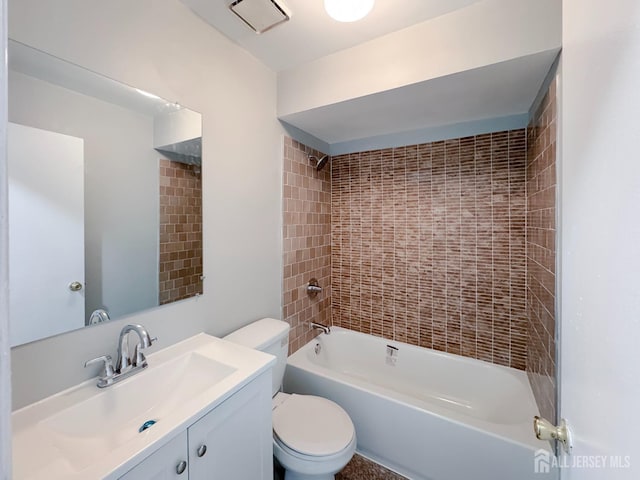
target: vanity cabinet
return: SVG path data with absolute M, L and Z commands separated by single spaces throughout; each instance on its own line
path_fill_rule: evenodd
M 272 455 L 271 396 L 271 376 L 270 371 L 261 375 L 196 421 L 178 436 L 154 452 L 120 478 L 120 480 L 218 480 L 273 480 Z
M 179 480 L 188 478 L 188 465 L 185 463 L 188 455 L 188 438 L 187 431 L 183 431 L 181 434 L 162 447 L 157 450 L 119 479 L 122 480 Z M 184 470 L 180 475 L 178 466 L 181 462 L 185 462 L 184 466 Z

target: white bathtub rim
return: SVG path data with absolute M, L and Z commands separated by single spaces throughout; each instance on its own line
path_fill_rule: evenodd
M 536 439 L 533 430 L 533 416 L 539 414 L 533 401 L 530 422 L 524 418 L 522 422 L 514 424 L 498 424 L 500 429 L 509 431 L 510 435 L 495 431 L 496 424 L 480 419 L 468 417 L 464 420 L 457 418 L 456 412 L 442 409 L 435 405 L 425 403 L 424 409 L 417 405 L 415 398 L 381 386 L 374 383 L 369 383 L 365 381 L 311 362 L 305 357 L 307 350 L 311 349 L 316 341 L 316 337 L 289 356 L 286 366 L 310 371 L 321 377 L 358 390 L 362 392 L 374 392 L 386 400 L 393 402 L 417 411 L 426 411 L 438 418 L 491 436 L 506 441 L 519 445 L 534 452 L 541 449 L 549 450 L 549 444 Z M 526 373 L 512 368 L 493 364 L 481 360 L 469 359 L 485 363 L 492 367 L 506 369 L 511 373 L 515 372 L 526 377 Z M 358 335 L 371 336 L 359 332 L 355 332 L 338 327 L 332 327 L 332 329 Z M 448 357 L 460 357 L 453 354 L 427 349 L 436 354 Z M 396 341 L 390 342 L 404 346 L 422 348 Z M 528 394 L 534 398 L 527 380 Z M 521 433 L 527 430 L 530 424 L 530 435 Z M 389 340 L 380 337 L 374 337 L 385 341 Z
M 504 371 L 522 377 L 526 378 L 527 374 L 524 370 L 493 363 L 488 361 L 442 351 L 427 347 L 423 347 L 396 340 L 392 340 L 379 336 L 364 333 L 342 327 L 332 326 L 330 332 L 334 332 L 363 337 L 370 337 L 378 341 L 386 343 L 392 346 L 398 345 L 405 349 L 425 350 L 429 351 L 431 355 L 438 357 L 451 359 L 457 361 L 461 361 L 465 363 L 479 363 L 486 367 Z M 326 337 L 326 334 L 319 332 L 319 334 L 307 343 L 300 347 L 298 351 L 302 350 L 320 337 Z M 294 355 L 297 351 L 296 350 L 289 358 Z M 525 383 L 528 385 L 528 381 Z
M 429 409 L 421 408 L 407 400 L 400 399 L 398 396 L 406 398 L 409 397 L 393 391 L 394 397 L 379 390 L 388 390 L 373 384 L 376 393 L 386 400 L 399 404 L 410 409 L 422 412 L 426 410 L 430 414 L 438 418 L 475 431 L 506 441 L 519 445 L 534 452 L 541 449 L 549 450 L 547 443 L 538 441 L 535 437 L 533 431 L 533 426 L 531 426 L 531 441 L 526 441 L 520 438 L 509 437 L 476 425 L 471 422 L 464 422 L 445 414 L 432 410 L 437 407 L 430 407 Z M 336 377 L 339 373 L 331 375 L 315 370 L 312 372 L 325 379 L 333 381 L 345 386 L 350 387 L 362 392 L 368 393 L 372 392 L 372 388 L 366 388 L 351 381 L 347 381 Z M 292 367 L 306 370 L 297 365 L 291 365 Z M 516 424 L 516 426 L 522 426 L 522 424 Z M 534 421 L 532 416 L 531 422 Z M 536 442 L 540 442 L 539 446 Z

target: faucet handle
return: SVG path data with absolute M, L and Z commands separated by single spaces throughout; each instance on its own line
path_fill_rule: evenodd
M 112 362 L 112 357 L 109 355 L 102 355 L 102 356 L 89 360 L 83 364 L 85 368 L 90 365 L 100 362 L 103 362 L 103 370 L 100 375 L 101 378 L 106 378 L 114 376 L 114 368 Z

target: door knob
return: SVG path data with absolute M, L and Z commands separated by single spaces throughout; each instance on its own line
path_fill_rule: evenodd
M 78 282 L 79 281 L 74 281 L 69 284 L 69 286 L 68 286 L 70 291 L 75 292 L 80 291 L 83 287 L 82 283 Z
M 566 453 L 570 453 L 572 448 L 572 436 L 571 431 L 565 419 L 562 419 L 560 425 L 556 426 L 547 420 L 535 415 L 533 424 L 536 437 L 541 440 L 545 440 L 549 441 L 553 440 L 557 440 L 562 443 L 563 448 Z

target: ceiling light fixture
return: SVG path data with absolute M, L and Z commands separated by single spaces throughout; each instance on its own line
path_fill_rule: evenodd
M 324 7 L 329 16 L 340 22 L 354 22 L 360 20 L 370 13 L 374 5 L 375 0 L 324 0 Z

